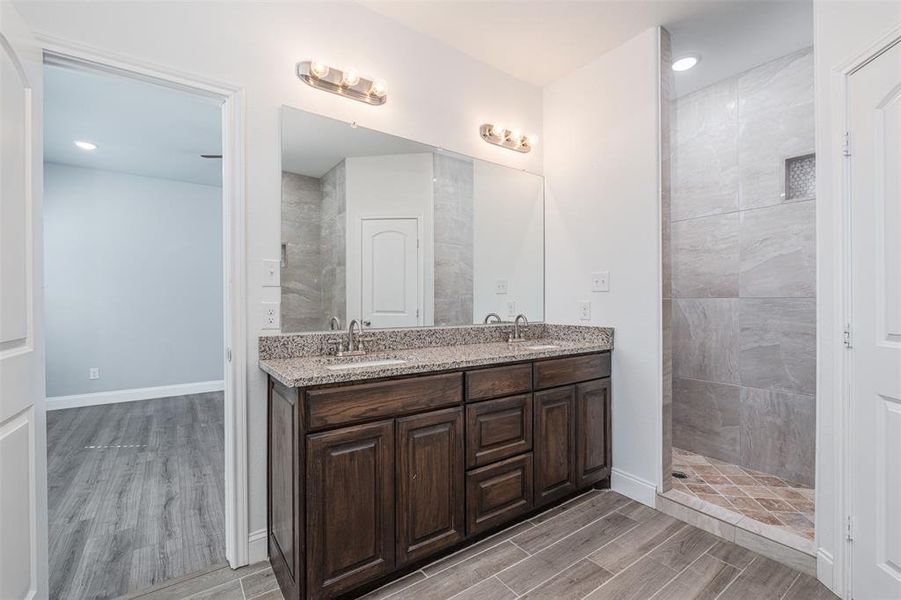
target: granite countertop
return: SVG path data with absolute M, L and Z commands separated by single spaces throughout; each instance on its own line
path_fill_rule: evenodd
M 300 387 L 349 382 L 359 382 L 372 379 L 460 369 L 517 361 L 556 357 L 582 353 L 613 350 L 612 336 L 608 338 L 565 340 L 552 338 L 530 339 L 524 343 L 510 344 L 503 342 L 479 343 L 377 351 L 362 356 L 341 358 L 333 356 L 302 356 L 291 358 L 273 358 L 259 360 L 260 368 L 287 387 Z M 329 370 L 327 365 L 363 362 L 387 359 L 403 359 L 405 363 L 338 370 Z M 527 346 L 553 345 L 558 347 L 530 351 Z

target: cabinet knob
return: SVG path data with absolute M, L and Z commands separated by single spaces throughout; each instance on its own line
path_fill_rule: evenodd
M 412 480 L 416 480 L 418 475 L 415 473 L 413 473 L 412 476 Z

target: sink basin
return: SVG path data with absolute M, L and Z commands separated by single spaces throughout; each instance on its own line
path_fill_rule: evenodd
M 536 345 L 528 345 L 524 346 L 525 349 L 530 350 L 538 351 L 539 350 L 547 350 L 560 348 L 560 346 L 555 344 L 538 344 Z
M 337 370 L 358 369 L 405 364 L 407 361 L 403 359 L 378 359 L 376 360 L 372 360 L 351 362 L 331 364 L 325 367 L 329 370 Z

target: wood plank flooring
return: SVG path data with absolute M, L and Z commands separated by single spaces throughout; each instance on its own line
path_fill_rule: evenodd
M 48 484 L 51 600 L 91 600 L 113 598 L 225 562 L 223 393 L 209 393 L 48 412 Z
M 439 560 L 363 596 L 361 600 L 736 600 L 836 600 L 835 596 L 813 578 L 609 491 L 593 491 Z M 262 563 L 239 570 L 220 569 L 140 595 L 140 600 L 196 600 L 212 598 L 219 600 L 283 600 L 280 591 L 275 587 L 270 568 Z
M 458 552 L 364 596 L 364 600 L 477 600 L 715 600 L 749 599 L 760 600 L 835 600 L 835 596 L 815 579 L 610 491 L 593 491 Z

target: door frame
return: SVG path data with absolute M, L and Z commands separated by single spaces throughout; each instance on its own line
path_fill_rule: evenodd
M 222 133 L 223 175 L 222 179 L 224 307 L 224 446 L 226 559 L 233 569 L 250 563 L 249 503 L 248 492 L 247 368 L 246 247 L 244 160 L 245 130 L 245 102 L 243 88 L 131 58 L 123 57 L 110 52 L 35 32 L 35 36 L 43 49 L 45 57 L 51 56 L 55 62 L 68 64 L 77 67 L 103 71 L 214 98 L 222 102 L 221 129 Z
M 817 542 L 818 579 L 832 581 L 835 590 L 845 598 L 852 598 L 851 541 L 852 531 L 852 480 L 850 469 L 852 447 L 851 416 L 851 392 L 854 375 L 853 367 L 852 278 L 851 186 L 850 153 L 853 149 L 845 135 L 850 130 L 851 112 L 849 93 L 851 76 L 881 55 L 901 42 L 901 23 L 888 31 L 861 52 L 834 69 L 832 73 L 833 97 L 834 106 L 840 107 L 830 126 L 830 150 L 839 154 L 831 172 L 825 173 L 822 184 L 828 190 L 835 190 L 833 194 L 823 194 L 823 202 L 832 202 L 834 244 L 828 249 L 817 249 L 822 270 L 835 273 L 833 287 L 818 289 L 818 295 L 830 297 L 834 310 L 824 315 L 819 311 L 818 335 L 833 341 L 831 358 L 818 363 L 818 383 L 821 402 L 830 404 L 831 421 L 817 424 L 817 520 L 832 520 L 830 528 L 835 532 L 832 546 L 835 554 L 831 557 Z M 819 485 L 821 468 L 832 472 L 835 488 L 825 489 Z M 828 369 L 834 376 L 830 381 L 821 374 Z M 821 527 L 817 526 L 818 540 Z
M 426 320 L 424 305 L 425 290 L 426 284 L 424 277 L 424 237 L 423 219 L 421 215 L 374 215 L 362 214 L 358 218 L 360 274 L 358 305 L 359 313 L 363 319 L 363 293 L 362 276 L 363 254 L 363 225 L 365 221 L 388 220 L 415 220 L 417 229 L 417 275 L 418 279 L 417 290 L 418 327 L 425 326 Z

